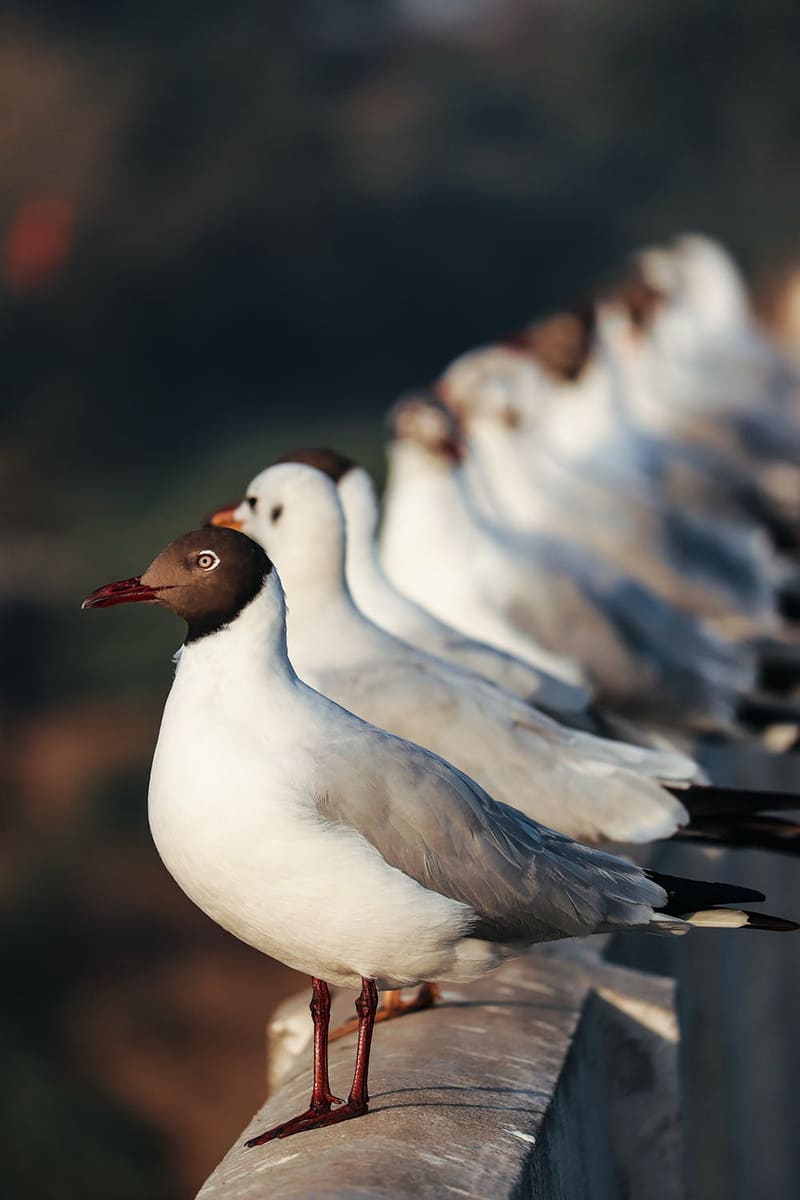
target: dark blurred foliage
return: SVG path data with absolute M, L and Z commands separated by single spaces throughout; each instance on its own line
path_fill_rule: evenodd
M 90 909 L 78 910 L 70 881 L 64 878 L 65 858 L 62 852 L 57 861 L 28 877 L 16 894 L 14 907 L 0 915 L 0 945 L 5 983 L 0 1020 L 0 1051 L 3 1061 L 3 1088 L 0 1094 L 0 1119 L 6 1191 L 13 1196 L 33 1195 L 42 1200 L 78 1194 L 90 1200 L 139 1200 L 144 1196 L 157 1200 L 171 1195 L 166 1148 L 151 1123 L 76 1072 L 63 1045 L 62 1016 L 72 994 L 100 970 L 109 970 L 109 944 L 103 945 Z M 150 929 L 117 928 L 114 938 L 130 957 L 139 957 L 144 943 L 148 957 L 165 940 L 157 925 Z
M 51 123 L 77 121 L 66 138 L 94 137 L 97 147 L 84 175 L 63 171 L 76 223 L 72 255 L 52 287 L 4 297 L 1 337 L 11 437 L 25 439 L 33 470 L 61 486 L 82 471 L 113 473 L 191 453 L 228 429 L 285 422 L 293 404 L 327 416 L 341 405 L 372 420 L 399 388 L 431 375 L 456 351 L 574 295 L 639 240 L 695 225 L 722 235 L 750 260 L 780 253 L 795 235 L 794 203 L 800 171 L 793 145 L 800 109 L 795 73 L 800 45 L 800 11 L 789 1 L 706 0 L 647 6 L 636 2 L 450 5 L 477 14 L 472 23 L 428 30 L 402 24 L 403 5 L 388 3 L 295 3 L 63 5 L 41 2 L 18 8 L 18 53 L 52 58 L 71 74 L 66 111 L 48 114 Z M 7 217 L 47 176 L 34 160 L 3 189 Z M 46 525 L 54 517 L 43 504 L 35 514 Z
M 11 1101 L 1 1126 L 14 1150 L 13 1182 L 31 1172 L 27 1195 L 170 1196 L 179 1194 L 155 1129 L 79 1068 L 64 1026 L 72 1001 L 98 986 L 98 968 L 136 980 L 190 943 L 202 954 L 224 953 L 185 906 L 159 936 L 160 893 L 98 933 L 97 893 L 86 887 L 85 864 L 130 856 L 155 871 L 143 816 L 147 756 L 179 629 L 165 618 L 135 611 L 79 616 L 79 598 L 102 581 L 141 570 L 165 542 L 238 493 L 252 474 L 295 442 L 329 441 L 381 472 L 381 414 L 399 390 L 432 377 L 455 353 L 574 298 L 637 244 L 689 228 L 717 234 L 754 270 L 778 263 L 797 249 L 800 8 L 793 0 L 673 0 L 669 5 L 619 0 L 293 0 L 239 0 L 230 4 L 8 0 L 0 16 L 0 360 L 3 364 L 0 523 L 0 777 L 8 802 L 0 818 L 12 870 L 0 921 L 6 977 L 0 1019 Z M 194 1178 L 225 1147 L 198 1147 Z M 122 749 L 106 718 L 115 715 L 130 737 Z M 108 824 L 108 809 L 140 816 Z

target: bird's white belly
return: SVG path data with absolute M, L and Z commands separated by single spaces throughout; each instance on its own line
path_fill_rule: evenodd
M 150 827 L 161 858 L 183 891 L 212 919 L 245 942 L 296 969 L 341 985 L 357 985 L 361 976 L 374 977 L 380 986 L 400 986 L 427 979 L 452 977 L 464 933 L 471 922 L 471 909 L 430 891 L 388 865 L 375 849 L 355 831 L 323 823 L 314 809 L 303 808 L 288 788 L 284 797 L 265 798 L 221 778 L 197 777 L 197 772 L 162 767 L 156 758 L 150 786 Z

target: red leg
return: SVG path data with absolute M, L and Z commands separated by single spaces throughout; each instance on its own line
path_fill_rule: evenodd
M 421 984 L 415 996 L 408 1000 L 404 1000 L 399 989 L 386 990 L 383 1001 L 376 1014 L 376 1023 L 392 1020 L 407 1014 L 434 1007 L 441 999 L 439 988 L 435 983 L 428 982 Z M 330 1033 L 329 1038 L 331 1042 L 338 1040 L 357 1031 L 358 1022 L 355 1018 L 345 1022 Z
M 314 1028 L 313 1051 L 313 1082 L 311 1099 L 309 1107 L 305 1113 L 250 1140 L 245 1145 L 249 1147 L 259 1145 L 280 1135 L 282 1130 L 298 1122 L 330 1111 L 333 1104 L 343 1104 L 342 1100 L 331 1093 L 330 1089 L 328 1069 L 328 1035 L 330 1016 L 330 995 L 328 985 L 323 981 L 312 977 L 312 998 L 310 1007 Z
M 253 1147 L 278 1138 L 288 1137 L 296 1133 L 337 1123 L 363 1115 L 368 1111 L 368 1075 L 370 1050 L 378 999 L 377 988 L 373 980 L 362 979 L 362 990 L 356 1002 L 359 1023 L 355 1070 L 348 1101 L 341 1103 L 331 1095 L 328 1080 L 327 1052 L 330 1000 L 327 985 L 317 979 L 313 979 L 314 993 L 311 1006 L 315 1029 L 314 1044 L 314 1079 L 311 1102 L 307 1111 L 247 1141 L 245 1146 Z M 334 1103 L 341 1104 L 338 1108 L 331 1108 Z
M 362 991 L 355 1004 L 359 1018 L 359 1026 L 355 1070 L 347 1105 L 359 1107 L 361 1112 L 366 1112 L 368 1108 L 368 1076 L 370 1052 L 378 1002 L 378 990 L 373 980 L 362 979 Z M 360 1115 L 357 1111 L 352 1115 Z
M 332 1105 L 344 1103 L 341 1099 L 333 1095 L 330 1090 L 328 1066 L 328 1047 L 331 999 L 328 985 L 323 981 L 313 978 L 312 983 L 313 992 L 310 1006 L 314 1028 L 314 1075 L 310 1111 L 315 1112 L 329 1110 Z

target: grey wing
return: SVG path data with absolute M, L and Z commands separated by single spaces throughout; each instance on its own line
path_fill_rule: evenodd
M 670 507 L 663 513 L 662 524 L 665 552 L 678 571 L 712 586 L 718 591 L 726 590 L 746 613 L 769 613 L 773 608 L 773 585 L 771 557 L 767 547 L 749 527 L 718 522 L 713 523 L 694 513 Z
M 633 651 L 650 660 L 658 673 L 662 703 L 672 702 L 684 710 L 702 706 L 710 711 L 732 705 L 736 693 L 753 685 L 753 668 L 746 651 L 715 636 L 689 615 L 671 606 L 633 580 L 620 577 L 611 588 L 598 593 L 598 601 L 604 602 L 622 636 Z
M 339 779 L 339 785 L 319 792 L 317 806 L 326 819 L 355 829 L 381 853 L 385 861 L 431 890 L 469 905 L 478 916 L 472 935 L 494 941 L 527 943 L 583 935 L 603 929 L 646 925 L 652 918 L 652 906 L 664 903 L 665 893 L 632 864 L 574 841 L 543 826 L 510 807 L 492 800 L 476 783 L 437 756 L 389 734 L 371 729 L 372 745 L 337 742 L 325 755 L 325 779 Z M 342 773 L 336 771 L 330 755 L 341 756 Z M 363 769 L 353 770 L 356 753 L 363 761 Z M 349 774 L 353 787 L 340 786 Z
M 476 640 L 462 637 L 454 629 L 442 643 L 442 656 L 469 671 L 474 672 L 523 699 L 557 714 L 562 713 L 568 716 L 585 713 L 591 702 L 591 695 L 588 689 L 579 684 L 567 682 L 506 652 Z M 437 647 L 431 647 L 431 653 L 437 653 Z
M 495 573 L 491 582 L 500 606 L 514 625 L 552 651 L 572 656 L 584 665 L 591 680 L 607 690 L 609 681 L 621 673 L 626 679 L 637 674 L 637 660 L 601 598 L 587 586 L 587 563 L 591 558 L 586 549 L 537 533 L 515 541 L 506 536 L 504 548 L 520 569 L 515 574 L 511 588 L 500 572 Z M 608 567 L 604 572 L 610 577 L 619 574 Z
M 659 701 L 665 708 L 672 704 L 679 711 L 711 712 L 729 718 L 736 693 L 752 686 L 753 667 L 746 651 L 717 637 L 690 615 L 681 611 L 636 580 L 609 569 L 604 563 L 589 555 L 576 557 L 569 547 L 547 546 L 551 558 L 560 554 L 572 569 L 588 602 L 604 614 L 633 661 L 648 663 L 659 685 Z

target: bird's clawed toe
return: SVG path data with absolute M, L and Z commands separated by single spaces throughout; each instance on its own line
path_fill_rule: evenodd
M 337 1101 L 338 1107 L 328 1108 L 310 1108 L 305 1112 L 289 1120 L 271 1128 L 245 1142 L 246 1149 L 256 1147 L 273 1140 L 285 1138 L 301 1132 L 339 1123 L 365 1115 L 368 1110 L 367 1104 L 358 1100 Z

